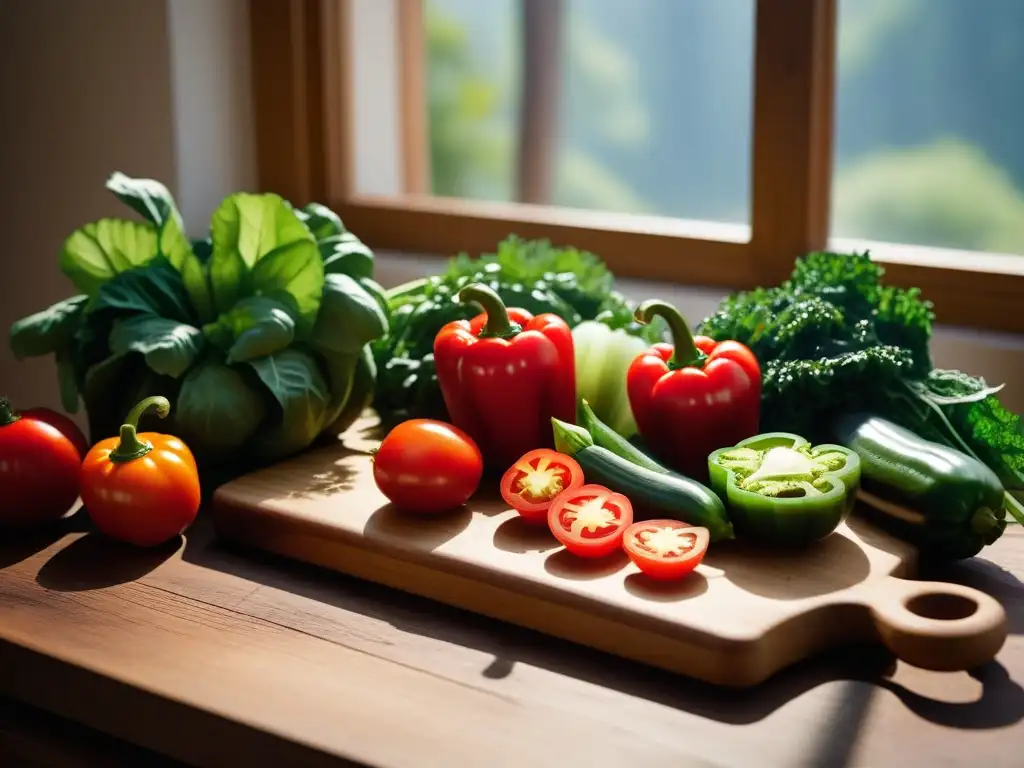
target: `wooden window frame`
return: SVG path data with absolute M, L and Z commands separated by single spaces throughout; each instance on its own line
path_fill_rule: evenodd
M 421 0 L 397 0 L 399 104 L 403 194 L 392 196 L 358 194 L 354 188 L 353 131 L 346 106 L 353 101 L 352 62 L 346 42 L 352 12 L 350 0 L 250 0 L 254 101 L 258 174 L 261 188 L 274 191 L 299 204 L 312 200 L 328 203 L 369 246 L 446 257 L 459 252 L 486 253 L 510 233 L 576 246 L 598 253 L 617 275 L 729 289 L 778 284 L 787 277 L 797 256 L 829 246 L 829 202 L 832 183 L 836 18 L 837 0 L 756 0 L 750 227 L 519 203 L 500 203 L 430 196 L 429 191 L 424 41 Z M 843 250 L 870 249 L 873 258 L 885 266 L 887 283 L 920 287 L 943 324 L 1024 333 L 1024 257 L 970 252 L 968 260 L 953 250 L 843 240 Z

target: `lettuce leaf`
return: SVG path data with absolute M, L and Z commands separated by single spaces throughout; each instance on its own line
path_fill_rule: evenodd
M 138 314 L 114 321 L 109 340 L 109 346 L 112 353 L 117 354 L 136 352 L 142 354 L 148 366 L 156 373 L 178 378 L 186 372 L 199 357 L 204 345 L 201 331 L 193 326 L 170 319 L 148 314 Z
M 209 263 L 210 285 L 216 309 L 221 313 L 229 311 L 238 301 L 255 293 L 283 290 L 291 294 L 298 305 L 300 322 L 307 332 L 315 320 L 323 285 L 323 266 L 312 234 L 290 205 L 278 195 L 241 193 L 227 197 L 214 213 L 211 220 L 212 252 Z
M 151 224 L 112 219 L 101 219 L 77 230 L 66 239 L 61 250 L 59 263 L 61 269 L 79 291 L 90 296 L 95 295 L 105 283 L 117 275 L 147 263 L 157 256 L 159 252 L 156 228 Z
M 296 347 L 291 347 L 274 354 L 252 360 L 248 362 L 280 407 L 280 418 L 274 426 L 260 432 L 252 446 L 255 453 L 264 458 L 271 459 L 285 456 L 308 446 L 325 427 L 331 399 L 329 387 L 312 355 Z
M 89 298 L 85 295 L 78 295 L 56 303 L 47 309 L 36 313 L 17 321 L 11 326 L 9 340 L 10 347 L 16 359 L 21 360 L 25 358 L 57 353 L 67 348 L 72 342 Z

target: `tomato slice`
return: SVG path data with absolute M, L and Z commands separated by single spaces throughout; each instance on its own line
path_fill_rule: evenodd
M 610 554 L 621 547 L 623 534 L 633 521 L 632 505 L 626 497 L 596 483 L 565 491 L 555 499 L 548 512 L 548 525 L 554 536 L 572 553 L 582 557 L 602 557 Z
M 584 478 L 580 465 L 570 456 L 548 449 L 536 449 L 525 454 L 511 467 L 506 471 L 501 481 L 501 494 L 504 500 L 528 522 L 539 524 L 546 522 L 548 509 L 556 497 L 562 492 L 582 486 Z
M 623 547 L 631 559 L 643 573 L 652 578 L 666 580 L 680 579 L 693 571 L 702 560 L 709 542 L 709 532 L 707 528 L 694 526 L 675 520 L 646 520 L 630 525 L 623 535 Z

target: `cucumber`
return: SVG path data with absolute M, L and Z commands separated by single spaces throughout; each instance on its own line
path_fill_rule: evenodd
M 712 490 L 696 481 L 677 474 L 640 467 L 602 447 L 594 445 L 580 450 L 572 456 L 580 465 L 588 482 L 597 483 L 626 496 L 636 509 L 644 510 L 646 518 L 667 516 L 690 524 L 708 528 L 711 542 L 734 538 L 733 527 L 727 516 L 723 502 Z
M 923 556 L 952 560 L 972 557 L 1001 536 L 1006 527 L 1003 486 L 994 472 L 982 462 L 950 447 L 930 441 L 893 422 L 866 413 L 854 413 L 841 416 L 833 426 L 837 442 L 856 452 L 861 459 L 861 490 L 858 497 L 868 505 L 867 516 L 881 527 L 918 547 Z
M 606 424 L 600 420 L 587 401 L 583 399 L 580 406 L 582 425 L 590 434 L 595 445 L 602 447 L 631 463 L 649 470 L 667 474 L 669 470 L 656 462 Z
M 690 524 L 707 528 L 711 542 L 735 538 L 733 528 L 721 499 L 709 488 L 694 480 L 671 472 L 651 470 L 637 465 L 603 447 L 596 445 L 590 433 L 582 427 L 569 424 L 553 418 L 555 449 L 572 457 L 579 463 L 587 482 L 606 486 L 610 490 L 625 495 L 634 507 L 637 520 L 670 517 Z

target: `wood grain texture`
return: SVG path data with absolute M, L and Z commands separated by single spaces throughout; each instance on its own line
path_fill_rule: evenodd
M 512 233 L 526 239 L 544 238 L 559 246 L 572 246 L 598 254 L 616 274 L 702 285 L 754 287 L 757 282 L 749 256 L 748 226 L 676 220 L 664 217 L 627 215 L 601 211 L 411 195 L 395 198 L 373 195 L 359 195 L 344 199 L 333 199 L 329 204 L 370 247 L 448 256 L 463 252 L 475 255 L 494 251 L 498 243 Z
M 320 24 L 320 44 L 322 52 L 323 88 L 320 98 L 323 106 L 323 136 L 324 178 L 326 199 L 346 199 L 354 190 L 354 133 L 350 105 L 353 99 L 353 72 L 352 47 L 350 43 L 352 7 L 351 0 L 320 0 L 321 9 Z
M 181 544 L 151 555 L 124 549 L 82 530 L 80 515 L 69 524 L 34 536 L 0 540 L 0 691 L 194 765 L 345 765 L 338 755 L 362 755 L 361 763 L 376 766 L 478 766 L 484 753 L 490 765 L 714 765 L 718 766 L 867 765 L 1017 765 L 1024 705 L 1024 531 L 1012 527 L 984 556 L 926 576 L 967 584 L 998 597 L 1010 616 L 1011 635 L 996 661 L 969 673 L 934 673 L 897 663 L 867 647 L 831 653 L 797 665 L 750 691 L 733 693 L 335 573 L 224 545 L 215 539 L 204 515 Z M 362 704 L 363 714 L 351 720 L 349 710 Z
M 321 32 L 321 0 L 249 0 L 252 73 L 258 178 L 262 190 L 276 193 L 300 207 L 311 201 L 321 201 L 326 198 L 328 158 L 325 153 L 325 134 L 336 138 L 343 130 L 336 127 L 325 130 L 323 45 L 332 39 Z M 334 123 L 338 120 L 336 113 L 331 113 Z M 332 84 L 336 79 L 328 75 Z
M 372 416 L 357 424 L 341 444 L 312 452 L 225 484 L 214 495 L 215 524 L 224 536 L 267 550 L 374 581 L 672 671 L 721 685 L 752 686 L 807 656 L 833 645 L 881 640 L 903 660 L 931 669 L 965 669 L 992 660 L 1007 637 L 1005 613 L 997 601 L 968 588 L 893 579 L 913 573 L 915 550 L 855 518 L 813 548 L 800 552 L 771 553 L 735 542 L 714 545 L 693 576 L 669 586 L 650 583 L 622 552 L 600 561 L 585 561 L 566 552 L 546 529 L 526 527 L 495 493 L 484 492 L 455 513 L 425 518 L 403 514 L 390 505 L 374 484 L 370 452 L 378 445 Z M 949 606 L 963 615 L 944 615 Z M 920 605 L 917 615 L 905 606 Z
M 824 247 L 828 241 L 833 158 L 832 150 L 836 21 L 836 0 L 758 0 L 756 7 L 753 110 L 752 201 L 752 250 L 760 281 L 766 285 L 776 285 L 787 278 L 797 257 Z
M 400 0 L 397 4 L 397 27 L 399 66 L 399 109 L 402 149 L 403 191 L 407 193 L 424 194 L 431 192 L 430 128 L 428 106 L 426 27 L 422 0 Z

